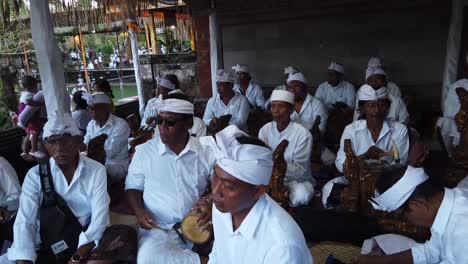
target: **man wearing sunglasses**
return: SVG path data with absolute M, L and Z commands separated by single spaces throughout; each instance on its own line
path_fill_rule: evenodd
M 118 117 L 114 116 L 111 112 L 111 100 L 105 93 L 99 93 L 92 96 L 92 100 L 88 104 L 93 120 L 89 122 L 84 139 L 84 142 L 87 146 L 90 140 L 102 134 L 107 134 L 108 136 L 104 146 L 106 154 L 106 161 L 105 163 L 107 174 L 112 181 L 116 182 L 123 181 L 127 173 L 129 160 L 128 155 L 128 140 L 130 133 L 130 127 L 126 121 Z
M 126 196 L 136 215 L 139 228 L 139 242 L 137 260 L 138 264 L 173 263 L 196 264 L 200 263 L 200 257 L 191 250 L 193 244 L 182 239 L 175 229 L 176 224 L 182 221 L 200 199 L 206 190 L 209 178 L 214 162 L 214 158 L 208 148 L 201 145 L 198 138 L 190 136 L 188 131 L 193 124 L 194 105 L 188 101 L 175 98 L 169 98 L 162 101 L 157 121 L 160 136 L 136 147 L 136 151 L 131 162 L 126 180 Z M 207 212 L 201 215 L 199 226 L 202 230 L 210 227 L 211 209 Z

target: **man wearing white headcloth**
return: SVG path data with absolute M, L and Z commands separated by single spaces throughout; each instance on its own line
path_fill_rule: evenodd
M 209 264 L 232 264 L 236 263 L 253 264 L 283 263 L 294 264 L 307 264 L 312 263 L 312 258 L 301 230 L 289 214 L 265 193 L 266 189 L 271 177 L 273 165 L 272 156 L 272 151 L 259 140 L 251 138 L 234 126 L 229 126 L 216 135 L 216 143 L 211 137 L 210 142 L 217 159 L 211 183 L 213 202 L 213 224 L 215 240 L 212 251 L 209 257 Z
M 376 184 L 376 195 L 371 201 L 374 208 L 381 211 L 392 212 L 398 209 L 403 210 L 403 216 L 414 225 L 430 228 L 432 238 L 424 243 L 416 243 L 408 239 L 393 239 L 393 244 L 385 235 L 376 240 L 378 245 L 385 254 L 381 256 L 362 255 L 358 263 L 402 263 L 427 264 L 450 263 L 468 263 L 468 257 L 466 253 L 468 249 L 468 230 L 464 227 L 468 226 L 468 197 L 467 192 L 458 188 L 451 189 L 438 187 L 430 182 L 423 168 L 409 166 L 403 174 L 396 174 L 391 177 L 378 177 Z M 368 249 L 364 254 L 370 253 Z
M 368 68 L 366 71 L 366 78 L 367 84 L 377 90 L 383 87 L 385 87 L 387 91 L 388 97 L 391 103 L 388 113 L 387 118 L 405 124 L 409 124 L 409 114 L 406 106 L 404 102 L 401 97 L 395 96 L 389 93 L 388 89 L 385 85 L 386 73 L 383 68 Z M 357 110 L 358 99 L 356 102 L 356 108 L 354 116 L 354 120 L 359 120 L 359 114 Z M 361 87 L 357 93 L 358 98 L 361 91 Z
M 234 84 L 234 91 L 238 92 L 245 96 L 248 100 L 250 104 L 253 108 L 259 108 L 263 109 L 265 102 L 262 89 L 258 84 L 252 82 L 250 72 L 248 66 L 243 64 L 238 64 L 232 67 L 237 75 L 238 79 L 238 83 Z
M 19 198 L 21 191 L 21 186 L 20 186 L 16 172 L 7 160 L 0 156 L 0 248 L 2 248 L 4 241 L 13 241 L 13 229 L 14 217 L 18 209 L 19 203 Z
M 176 87 L 174 83 L 173 84 L 170 80 L 163 78 L 158 78 L 158 81 L 157 79 L 158 84 L 157 89 L 155 93 L 155 97 L 149 100 L 146 105 L 143 117 L 141 121 L 141 127 L 143 127 L 152 123 L 153 123 L 155 118 L 158 114 L 158 109 L 160 106 L 162 100 L 161 100 L 160 96 L 161 94 L 163 98 L 168 95 L 171 91 L 175 91 Z
M 82 143 L 82 137 L 76 123 L 69 113 L 56 113 L 51 115 L 44 127 L 43 137 L 45 146 L 51 158 L 29 170 L 24 181 L 14 228 L 14 240 L 6 255 L 0 256 L 0 263 L 58 263 L 58 259 L 64 263 L 84 263 L 88 260 L 105 260 L 96 256 L 97 250 L 105 250 L 106 243 L 101 240 L 106 238 L 105 231 L 109 223 L 109 197 L 107 193 L 107 180 L 105 167 L 99 163 L 80 154 L 78 149 Z M 113 237 L 115 250 L 122 250 L 122 245 L 128 242 L 122 232 L 120 237 Z M 131 227 L 124 229 L 136 236 Z M 128 261 L 128 259 L 113 259 L 117 261 Z M 133 258 L 136 253 L 134 247 Z
M 344 151 L 344 140 L 350 139 L 354 153 L 362 160 L 367 160 L 369 159 L 378 160 L 382 159 L 390 163 L 399 162 L 405 164 L 408 156 L 409 140 L 408 131 L 406 126 L 400 123 L 387 118 L 387 114 L 391 103 L 388 98 L 388 95 L 385 87 L 376 90 L 369 85 L 363 85 L 360 89 L 359 95 L 358 110 L 362 115 L 363 119 L 358 120 L 347 126 L 344 131 L 340 142 L 340 146 L 335 163 L 337 169 L 341 172 L 343 171 L 343 164 L 346 158 Z M 399 154 L 396 158 L 393 153 L 393 151 L 394 147 Z
M 315 97 L 321 101 L 330 111 L 333 107 L 346 108 L 354 108 L 355 104 L 355 91 L 354 86 L 350 83 L 343 80 L 344 70 L 344 66 L 336 62 L 332 62 L 328 68 L 328 80 L 325 82 L 319 85 L 315 94 Z
M 302 125 L 309 130 L 312 128 L 315 121 L 318 116 L 321 118 L 319 126 L 320 132 L 323 134 L 325 131 L 328 116 L 328 112 L 326 108 L 322 102 L 308 93 L 307 81 L 303 73 L 298 72 L 290 74 L 287 81 L 288 91 L 294 93 L 295 97 L 294 111 L 291 116 L 291 120 L 298 123 Z
M 105 142 L 104 147 L 106 154 L 106 159 L 105 164 L 107 173 L 111 180 L 116 182 L 123 181 L 127 173 L 129 160 L 128 155 L 128 139 L 130 135 L 130 128 L 127 122 L 111 113 L 111 99 L 105 94 L 103 93 L 93 94 L 92 102 L 89 102 L 89 107 L 93 120 L 89 122 L 84 139 L 84 144 L 88 145 L 90 140 L 102 134 L 107 134 L 108 138 Z
M 445 146 L 450 156 L 452 157 L 455 146 L 459 145 L 460 137 L 460 133 L 459 133 L 454 119 L 456 114 L 460 111 L 460 103 L 459 98 L 456 92 L 456 88 L 461 88 L 468 91 L 468 56 L 467 54 L 464 75 L 465 78 L 459 80 L 450 86 L 443 104 L 443 115 L 438 121 L 437 126 L 439 127 L 442 138 Z
M 260 129 L 258 137 L 274 151 L 283 140 L 288 140 L 289 143 L 283 156 L 287 162 L 287 168 L 285 180 L 285 184 L 289 190 L 291 206 L 295 207 L 301 205 L 307 205 L 314 194 L 314 186 L 316 182 L 311 173 L 311 165 L 310 158 L 312 146 L 312 135 L 305 127 L 292 121 L 290 117 L 294 109 L 294 94 L 288 91 L 278 90 L 274 90 L 271 97 L 271 110 L 273 121 L 266 124 Z
M 228 125 L 234 124 L 243 130 L 247 129 L 246 124 L 250 109 L 250 104 L 246 97 L 239 93 L 233 90 L 234 80 L 232 73 L 223 70 L 219 70 L 216 77 L 217 89 L 218 93 L 215 97 L 210 98 L 205 109 L 203 120 L 209 129 L 213 129 L 215 131 L 219 131 Z
M 185 100 L 173 98 L 163 100 L 157 120 L 160 136 L 136 147 L 136 151 L 131 162 L 125 185 L 127 199 L 136 215 L 139 228 L 139 240 L 137 262 L 142 264 L 151 263 L 200 264 L 200 257 L 192 251 L 192 245 L 189 241 L 185 242 L 178 234 L 174 228 L 191 210 L 205 192 L 215 160 L 210 150 L 201 144 L 198 138 L 190 136 L 188 130 L 192 127 L 194 110 L 193 104 Z M 202 217 L 205 221 L 199 224 L 201 228 L 207 228 L 207 224 L 211 217 L 211 213 L 208 209 L 209 214 Z
M 275 87 L 274 90 L 287 90 L 287 80 L 290 74 L 296 73 L 301 71 L 297 68 L 292 66 L 286 66 L 284 69 L 284 84 L 281 84 Z M 268 109 L 270 106 L 271 102 L 271 98 L 269 98 L 265 103 L 264 109 Z
M 385 85 L 387 88 L 389 94 L 396 97 L 402 97 L 401 91 L 398 85 L 388 80 L 388 76 L 386 76 L 385 79 Z M 372 68 L 381 68 L 385 70 L 385 67 L 379 57 L 371 57 L 368 62 L 368 64 L 367 69 Z
M 190 135 L 191 136 L 195 137 L 199 137 L 206 136 L 207 129 L 206 126 L 201 118 L 194 116 L 193 117 L 193 126 L 188 130 Z M 167 99 L 176 99 L 183 100 L 187 102 L 192 103 L 191 102 L 187 96 L 186 97 L 183 93 L 173 92 L 175 93 L 171 92 L 164 98 Z M 158 137 L 159 135 L 159 130 L 156 126 L 156 128 L 154 131 L 154 137 Z M 160 105 L 161 107 L 163 104 L 163 100 Z M 155 121 L 158 121 L 156 116 Z

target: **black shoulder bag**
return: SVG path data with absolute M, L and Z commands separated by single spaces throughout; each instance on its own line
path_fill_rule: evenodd
M 42 252 L 48 255 L 55 255 L 57 263 L 66 263 L 77 250 L 80 233 L 86 230 L 80 223 L 61 196 L 55 192 L 49 161 L 48 160 L 39 164 L 40 175 L 43 198 L 39 213 L 40 217 L 40 227 L 41 249 Z

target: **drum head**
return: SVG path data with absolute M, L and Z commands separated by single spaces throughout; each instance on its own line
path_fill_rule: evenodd
M 196 244 L 203 244 L 209 241 L 211 237 L 212 233 L 211 230 L 202 232 L 198 230 L 197 225 L 196 223 L 198 219 L 198 215 L 196 214 L 190 214 L 184 218 L 181 224 L 182 233 L 185 238 L 191 241 Z

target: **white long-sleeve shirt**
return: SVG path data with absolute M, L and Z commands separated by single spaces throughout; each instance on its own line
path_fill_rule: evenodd
M 93 241 L 98 243 L 101 238 L 104 231 L 109 224 L 109 204 L 110 200 L 107 191 L 107 181 L 106 170 L 101 164 L 80 154 L 78 166 L 73 176 L 73 179 L 69 185 L 61 170 L 55 163 L 53 158 L 50 159 L 51 172 L 55 190 L 64 200 L 82 225 L 87 226 L 87 230 L 79 235 L 78 247 Z M 39 212 L 43 197 L 40 180 L 39 166 L 34 166 L 27 174 L 24 181 L 20 198 L 20 204 L 16 219 L 14 226 L 14 241 L 12 247 L 7 251 L 9 261 L 22 260 L 29 260 L 34 262 L 37 257 L 36 250 L 40 243 L 39 228 L 40 230 Z
M 131 162 L 126 180 L 126 190 L 133 189 L 138 190 L 143 192 L 143 200 L 145 208 L 150 212 L 154 220 L 161 226 L 169 228 L 184 218 L 205 191 L 215 161 L 210 149 L 200 144 L 198 138 L 190 137 L 186 146 L 178 156 L 168 147 L 158 137 L 138 146 Z
M 299 114 L 295 110 L 291 115 L 291 120 L 302 125 L 309 130 L 311 129 L 317 116 L 321 117 L 320 125 L 319 126 L 319 130 L 324 134 L 328 117 L 328 112 L 326 108 L 322 102 L 316 98 L 308 94 L 305 100 Z
M 237 230 L 233 231 L 232 215 L 229 213 L 221 213 L 214 205 L 212 216 L 215 240 L 212 251 L 209 257 L 209 264 L 272 264 L 313 264 L 312 257 L 306 243 L 303 233 L 291 216 L 266 194 L 263 194 L 253 207 L 243 221 Z
M 468 91 L 468 78 L 458 80 L 458 81 L 451 85 L 444 101 L 443 110 L 443 117 L 439 120 L 438 125 L 441 129 L 441 134 L 451 137 L 454 137 L 454 144 L 458 146 L 460 135 L 454 119 L 456 114 L 460 111 L 460 102 L 457 94 L 455 89 L 460 87 Z
M 108 135 L 108 137 L 104 145 L 105 150 L 106 154 L 106 165 L 113 165 L 117 164 L 127 167 L 129 162 L 128 153 L 128 139 L 130 135 L 130 128 L 127 122 L 124 120 L 111 114 L 110 114 L 108 119 L 106 123 L 103 127 L 100 127 L 95 120 L 90 121 L 87 127 L 87 131 L 84 138 L 84 142 L 87 146 L 90 140 L 104 133 Z
M 265 105 L 265 101 L 262 89 L 258 84 L 251 82 L 250 82 L 248 87 L 245 93 L 243 93 L 240 87 L 240 84 L 235 84 L 233 88 L 234 91 L 243 94 L 247 98 L 251 106 L 257 107 L 263 109 Z
M 21 189 L 16 172 L 12 166 L 2 157 L 0 157 L 0 207 L 3 207 L 10 211 L 15 211 L 18 209 L 20 193 L 21 193 Z
M 468 193 L 458 188 L 451 189 L 445 188 L 445 192 L 443 200 L 431 228 L 431 239 L 423 244 L 417 244 L 411 248 L 414 264 L 455 264 L 468 263 L 468 257 L 467 253 L 468 247 L 468 231 L 466 227 L 468 226 Z
M 294 122 L 290 122 L 286 129 L 280 132 L 278 131 L 276 122 L 273 121 L 266 124 L 260 129 L 258 137 L 274 151 L 280 143 L 285 139 L 289 141 L 288 147 L 285 149 L 284 157 L 287 162 L 287 168 L 285 181 L 289 182 L 293 180 L 300 182 L 308 181 L 315 184 L 315 180 L 312 178 L 310 157 L 312 146 L 312 134 L 304 127 Z
M 384 122 L 377 141 L 375 143 L 370 132 L 367 127 L 367 120 L 358 120 L 349 125 L 345 128 L 340 142 L 340 146 L 335 163 L 337 169 L 341 172 L 343 172 L 343 167 L 346 157 L 344 150 L 344 139 L 351 139 L 352 148 L 355 155 L 359 156 L 365 153 L 371 146 L 375 146 L 386 152 L 391 151 L 394 142 L 400 155 L 400 163 L 406 164 L 409 148 L 409 139 L 407 127 L 401 123 L 386 119 Z M 393 163 L 393 154 L 390 158 L 386 156 L 382 159 Z
M 389 99 L 391 103 L 387 117 L 387 119 L 391 119 L 391 120 L 405 124 L 408 124 L 409 120 L 409 113 L 408 113 L 406 105 L 402 99 L 390 93 L 388 93 L 388 99 Z M 359 100 L 357 99 L 356 102 L 356 107 L 353 120 L 355 121 L 359 119 L 358 104 Z M 358 90 L 356 98 L 360 98 L 359 97 L 359 94 L 360 90 Z
M 356 92 L 354 86 L 350 83 L 346 81 L 341 81 L 335 88 L 327 82 L 320 84 L 315 94 L 315 98 L 319 99 L 329 110 L 334 103 L 340 102 L 344 103 L 351 108 L 355 108 L 355 96 Z
M 230 114 L 232 116 L 229 122 L 229 126 L 233 124 L 245 131 L 246 129 L 246 124 L 250 110 L 250 106 L 249 102 L 246 97 L 239 93 L 235 93 L 235 95 L 227 105 L 222 101 L 219 94 L 214 97 L 210 98 L 208 102 L 204 113 L 203 120 L 208 127 L 213 118 L 218 118 L 222 116 Z

